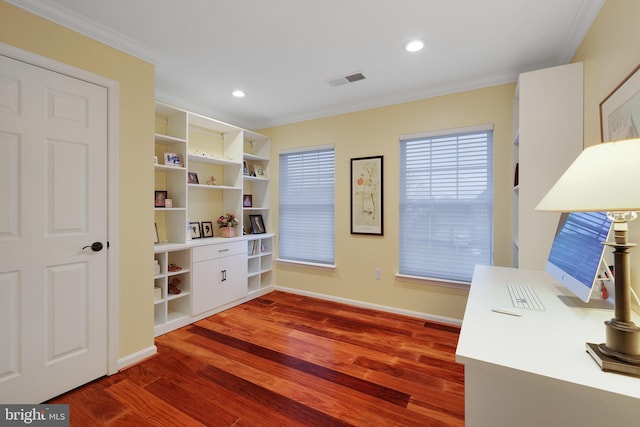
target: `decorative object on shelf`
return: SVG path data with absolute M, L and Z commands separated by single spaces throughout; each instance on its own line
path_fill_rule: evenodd
M 182 267 L 181 267 L 174 263 L 172 263 L 168 265 L 168 271 L 171 272 L 177 272 L 182 270 Z
M 611 371 L 640 377 L 640 328 L 633 321 L 631 315 L 631 295 L 635 295 L 631 286 L 630 249 L 638 245 L 628 242 L 628 222 L 635 219 L 640 208 L 640 176 L 638 170 L 640 159 L 640 138 L 636 138 L 594 145 L 586 148 L 570 166 L 534 209 L 538 210 L 562 212 L 607 212 L 607 216 L 613 221 L 614 241 L 604 243 L 614 249 L 615 293 L 614 318 L 605 322 L 605 343 L 597 344 L 587 343 L 587 351 L 604 371 Z
M 158 157 L 156 156 L 154 156 L 154 165 L 157 165 L 158 163 Z
M 211 177 L 207 180 L 207 184 L 210 185 L 214 186 L 217 185 L 217 182 L 215 177 L 213 176 L 209 176 Z
M 179 294 L 183 291 L 177 287 L 179 286 L 177 285 L 181 284 L 181 280 L 179 278 L 175 277 L 174 277 L 169 284 L 168 294 Z
M 156 286 L 155 288 L 154 286 L 154 301 L 158 301 L 162 299 L 162 290 L 161 288 Z
M 172 199 L 168 198 L 166 199 L 165 200 L 165 208 L 172 208 L 173 206 Z
M 163 208 L 166 206 L 167 192 L 167 191 L 162 190 L 158 191 L 159 190 L 155 191 L 155 198 L 154 207 L 159 208 Z
M 193 172 L 188 172 L 188 183 L 191 184 L 199 184 L 199 181 L 197 173 Z
M 155 244 L 159 243 L 159 236 L 158 232 L 157 223 L 154 223 L 155 236 L 154 243 Z
M 249 171 L 246 159 L 244 162 L 243 160 L 243 175 L 249 175 Z
M 202 229 L 202 236 L 203 238 L 212 237 L 214 236 L 213 231 L 213 226 L 211 221 L 204 221 L 201 223 Z
M 166 152 L 168 153 L 164 153 L 164 164 L 167 166 L 183 167 L 182 155 L 175 153 L 170 153 Z
M 222 237 L 232 237 L 236 234 L 234 228 L 239 222 L 233 214 L 228 213 L 223 215 L 218 218 L 216 222 L 220 229 L 221 229 L 221 233 Z
M 640 65 L 638 65 L 600 104 L 601 134 L 601 141 L 604 142 L 632 138 L 637 138 L 640 134 Z
M 262 215 L 257 214 L 259 215 L 249 215 L 252 232 L 254 234 L 261 234 L 266 233 L 266 229 L 264 225 Z
M 248 194 L 244 194 L 246 195 L 243 195 L 243 207 L 252 207 L 252 195 Z
M 190 237 L 193 239 L 197 239 L 201 238 L 200 222 L 190 222 Z
M 356 234 L 383 235 L 383 156 L 373 156 L 371 157 L 355 158 L 351 159 L 351 234 Z
M 160 266 L 159 261 L 160 260 L 156 259 L 154 261 L 154 275 L 156 276 L 160 275 L 161 271 L 161 267 Z
M 230 238 L 235 236 L 235 229 L 232 227 L 223 227 L 225 228 L 221 228 L 221 236 L 225 238 Z
M 254 165 L 254 176 L 261 178 L 266 178 L 266 172 L 263 166 L 259 165 Z

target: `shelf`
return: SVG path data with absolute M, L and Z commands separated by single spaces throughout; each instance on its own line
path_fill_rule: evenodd
M 162 134 L 156 133 L 155 135 L 155 139 L 156 143 L 167 143 L 171 144 L 176 143 L 182 143 L 186 144 L 187 141 L 185 139 L 179 138 L 174 137 Z
M 236 187 L 221 185 L 217 185 L 197 184 L 188 184 L 188 187 L 191 189 L 217 190 L 242 190 L 242 188 L 240 187 Z
M 236 166 L 240 167 L 242 163 L 228 159 L 224 159 L 212 157 L 207 157 L 190 154 L 188 155 L 188 160 L 191 162 L 208 164 L 212 164 L 224 166 Z
M 245 160 L 263 162 L 267 162 L 271 159 L 265 157 L 247 153 L 244 153 L 243 155 L 243 159 Z
M 243 175 L 243 179 L 247 181 L 256 181 L 269 182 L 269 179 L 267 178 L 257 177 L 249 175 Z
M 185 172 L 187 168 L 179 166 L 174 166 L 159 164 L 154 164 L 156 170 L 157 170 L 169 172 L 177 172 L 175 171 L 181 172 Z

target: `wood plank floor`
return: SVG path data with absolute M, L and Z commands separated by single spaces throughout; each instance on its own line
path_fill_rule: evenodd
M 102 378 L 50 401 L 70 404 L 72 426 L 321 426 L 464 426 L 464 368 L 453 360 L 460 331 L 457 327 L 275 291 L 262 297 L 157 338 L 158 355 L 113 376 Z

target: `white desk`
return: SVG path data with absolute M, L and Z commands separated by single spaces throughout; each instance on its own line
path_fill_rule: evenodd
M 465 417 L 467 426 L 519 426 L 640 426 L 640 379 L 619 374 L 603 372 L 585 349 L 585 342 L 604 343 L 605 330 L 604 321 L 613 317 L 613 310 L 569 307 L 563 301 L 570 293 L 555 282 L 546 272 L 497 267 L 477 266 L 473 278 L 456 353 L 456 360 L 465 365 Z M 545 312 L 522 310 L 523 316 L 518 317 L 492 312 L 493 307 L 512 307 L 506 287 L 508 282 L 528 284 L 533 287 L 545 306 Z M 639 323 L 636 315 L 634 322 Z

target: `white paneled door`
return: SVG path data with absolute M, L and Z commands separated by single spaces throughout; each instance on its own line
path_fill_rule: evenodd
M 107 374 L 107 89 L 93 84 L 0 55 L 0 403 L 38 403 Z

